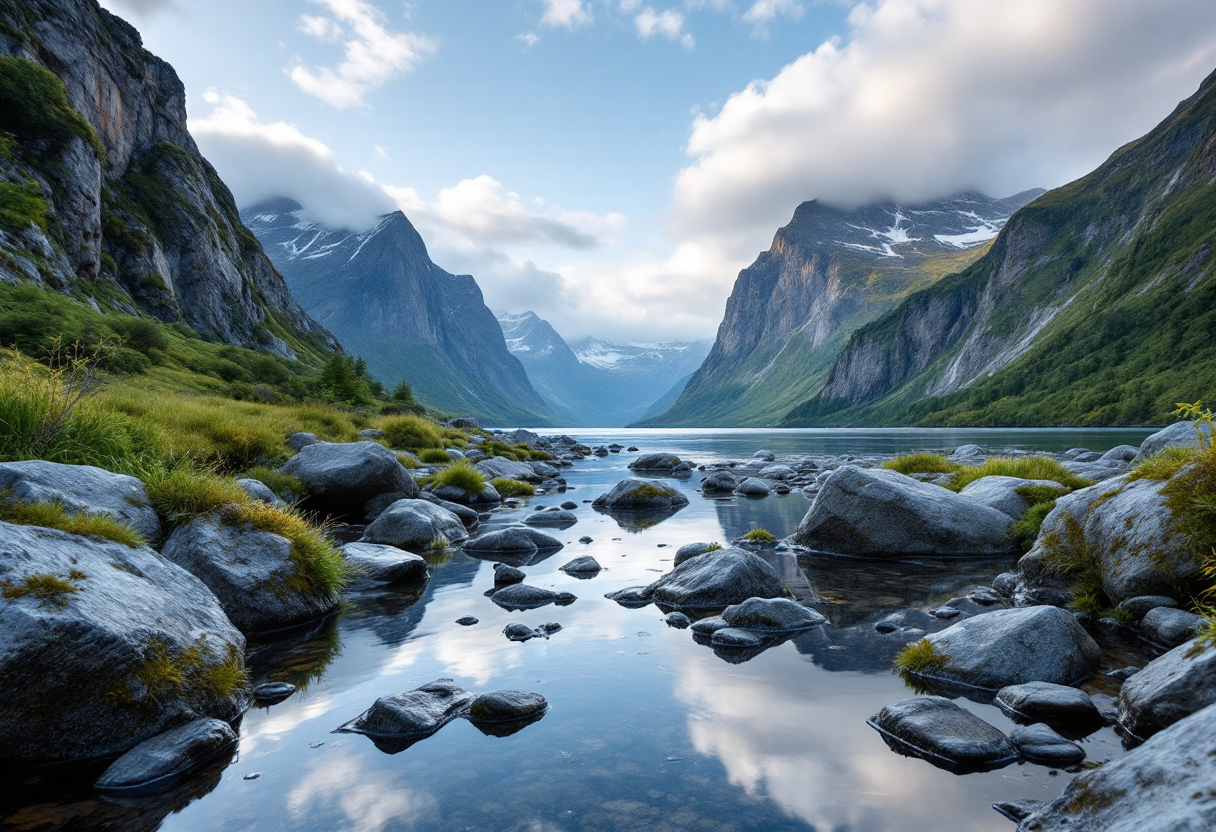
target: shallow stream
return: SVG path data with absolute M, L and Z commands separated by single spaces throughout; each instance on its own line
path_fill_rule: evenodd
M 708 501 L 695 491 L 699 477 L 674 481 L 691 499 L 691 505 L 649 529 L 625 528 L 588 504 L 626 475 L 631 453 L 584 461 L 564 473 L 572 489 L 503 506 L 483 529 L 520 519 L 537 506 L 575 500 L 579 524 L 559 533 L 565 549 L 524 569 L 529 584 L 577 594 L 573 605 L 513 613 L 499 609 L 484 594 L 493 587 L 492 563 L 458 553 L 434 561 L 425 591 L 379 589 L 353 593 L 341 613 L 308 633 L 250 647 L 254 681 L 291 681 L 301 688 L 283 703 L 244 716 L 237 758 L 159 797 L 110 802 L 94 797 L 90 784 L 97 770 L 33 774 L 0 785 L 0 828 L 27 830 L 407 830 L 798 830 L 878 832 L 1014 830 L 990 805 L 1007 799 L 1054 799 L 1074 774 L 1028 763 L 961 777 L 892 752 L 865 720 L 887 704 L 915 694 L 889 668 L 902 640 L 875 633 L 874 623 L 895 609 L 935 607 L 1011 569 L 1017 560 L 885 562 L 765 553 L 799 599 L 811 599 L 833 624 L 786 641 L 740 664 L 725 660 L 684 630 L 670 629 L 655 606 L 630 611 L 603 597 L 606 592 L 649 583 L 670 567 L 677 547 L 693 541 L 728 541 L 760 526 L 781 537 L 791 533 L 810 505 L 802 494 Z M 1065 450 L 1139 443 L 1149 430 L 983 430 L 637 431 L 566 431 L 590 445 L 613 442 L 673 453 L 697 463 L 746 458 L 760 447 L 783 453 L 857 454 L 950 448 L 973 441 L 989 449 Z M 488 736 L 461 719 L 398 754 L 383 753 L 365 736 L 331 733 L 380 698 L 444 676 L 473 692 L 512 689 L 542 693 L 551 707 L 541 720 L 507 737 Z M 1091 763 L 1122 755 L 1119 738 L 1108 727 L 1082 741 Z M 511 622 L 561 624 L 553 637 L 514 644 L 501 634 Z M 1136 643 L 1106 643 L 1106 670 L 1148 661 Z M 590 580 L 575 579 L 557 568 L 578 555 L 593 555 L 606 569 Z M 1014 726 L 992 705 L 959 702 L 1006 732 Z M 1102 706 L 1118 688 L 1102 683 L 1088 688 Z M 469 614 L 481 620 L 468 628 L 454 622 Z

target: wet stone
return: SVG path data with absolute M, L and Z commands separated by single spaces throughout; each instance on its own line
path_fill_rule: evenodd
M 500 607 L 509 610 L 522 610 L 533 609 L 550 604 L 564 606 L 574 602 L 577 597 L 567 592 L 555 592 L 521 583 L 507 586 L 497 591 L 491 596 L 491 600 Z
M 728 607 L 722 612 L 722 618 L 730 627 L 773 632 L 789 632 L 807 629 L 824 623 L 827 619 L 818 612 L 786 598 L 750 598 L 742 603 Z
M 714 646 L 731 647 L 756 647 L 762 645 L 764 640 L 762 636 L 752 631 L 730 627 L 724 627 L 713 632 L 711 642 Z
M 297 689 L 295 685 L 284 682 L 272 682 L 257 686 L 253 692 L 254 699 L 260 705 L 266 706 L 279 703 L 292 695 Z
M 592 538 L 588 536 L 584 536 L 579 538 L 579 543 L 584 544 L 589 544 L 593 542 Z
M 1011 733 L 1009 738 L 1025 759 L 1039 764 L 1064 768 L 1080 764 L 1085 759 L 1086 753 L 1079 745 L 1066 739 L 1044 724 L 1037 723 L 1032 725 L 1018 727 Z
M 535 693 L 508 690 L 486 693 L 478 696 L 469 704 L 469 719 L 486 722 L 511 721 L 529 718 L 544 712 L 548 706 L 546 699 L 542 695 Z
M 384 737 L 402 737 L 431 734 L 460 714 L 473 698 L 473 694 L 453 684 L 451 680 L 440 679 L 412 690 L 379 698 L 368 711 L 340 729 Z
M 1003 688 L 996 695 L 995 704 L 1015 721 L 1025 723 L 1045 723 L 1056 727 L 1067 726 L 1083 728 L 1102 724 L 1102 716 L 1090 697 L 1085 691 L 1078 688 L 1043 682 L 1030 682 Z
M 506 585 L 520 583 L 526 578 L 525 573 L 518 569 L 509 565 L 500 563 L 496 563 L 493 567 L 494 571 L 494 581 L 496 585 Z
M 471 626 L 479 623 L 479 619 L 473 616 L 464 616 L 458 619 L 454 622 L 462 626 Z
M 637 586 L 635 587 L 629 587 L 606 594 L 604 597 L 615 602 L 624 607 L 633 609 L 644 607 L 650 604 L 652 600 L 644 593 L 647 587 Z
M 668 614 L 664 619 L 668 626 L 677 629 L 684 629 L 689 627 L 692 623 L 688 617 L 683 613 L 677 611 Z
M 589 556 L 583 556 L 572 560 L 559 568 L 563 571 L 571 574 L 590 575 L 598 574 L 602 569 L 596 558 Z
M 1001 731 L 944 697 L 930 696 L 909 699 L 886 706 L 867 722 L 881 733 L 893 750 L 911 756 L 919 756 L 941 767 L 956 771 L 987 770 L 1012 762 L 1018 755 L 1016 748 Z
M 691 625 L 693 632 L 700 634 L 712 634 L 717 631 L 726 628 L 730 626 L 721 615 L 703 618 L 698 620 Z
M 236 734 L 228 723 L 217 719 L 198 719 L 164 732 L 135 746 L 112 763 L 96 783 L 96 788 L 104 793 L 145 793 L 172 786 L 177 780 L 198 770 L 230 750 L 236 744 Z

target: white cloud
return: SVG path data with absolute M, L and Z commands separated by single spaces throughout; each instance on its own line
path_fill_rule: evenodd
M 545 9 L 540 21 L 541 25 L 553 28 L 560 28 L 573 29 L 591 23 L 593 19 L 590 3 L 580 0 L 543 0 Z
M 150 18 L 166 11 L 180 11 L 180 7 L 175 0 L 101 0 L 101 5 L 108 10 L 121 16 L 129 15 L 137 17 L 145 17 Z
M 1216 65 L 1216 25 L 1210 0 L 1179 0 L 1150 4 L 1129 0 L 1022 0 L 876 0 L 852 8 L 849 39 L 828 41 L 783 68 L 772 80 L 755 82 L 731 97 L 716 116 L 695 118 L 686 150 L 694 161 L 678 174 L 673 193 L 673 228 L 678 240 L 717 251 L 728 274 L 714 279 L 714 290 L 729 285 L 734 268 L 750 261 L 801 201 L 817 198 L 847 206 L 886 197 L 913 202 L 970 187 L 1003 196 L 1034 186 L 1056 186 L 1091 170 L 1117 147 L 1149 130 Z
M 191 118 L 189 127 L 205 156 L 213 164 L 233 193 L 238 205 L 243 208 L 270 197 L 283 196 L 295 199 L 320 221 L 333 227 L 359 229 L 370 226 L 380 214 L 393 210 L 393 201 L 378 187 L 368 182 L 366 177 L 344 170 L 329 147 L 286 122 L 262 123 L 249 105 L 241 99 L 209 90 L 203 98 L 213 109 L 204 118 Z
M 647 40 L 657 35 L 674 41 L 678 41 L 687 48 L 692 48 L 694 44 L 694 39 L 692 35 L 683 31 L 684 21 L 683 15 L 674 10 L 668 10 L 661 12 L 657 12 L 651 7 L 647 7 L 633 19 L 640 39 Z
M 517 34 L 515 38 L 520 41 L 523 42 L 525 50 L 533 48 L 540 39 L 540 36 L 531 32 Z
M 637 10 L 641 5 L 641 0 L 620 0 L 619 5 L 619 10 L 623 13 L 630 14 Z
M 795 0 L 756 0 L 741 17 L 741 21 L 753 25 L 755 35 L 764 36 L 767 31 L 767 25 L 778 17 L 783 16 L 798 19 L 803 15 L 803 7 Z
M 299 62 L 288 71 L 291 79 L 302 90 L 339 109 L 365 105 L 365 96 L 398 75 L 412 70 L 425 57 L 435 51 L 437 44 L 433 39 L 410 32 L 393 33 L 386 29 L 384 15 L 378 8 L 362 0 L 311 0 L 328 8 L 331 17 L 302 15 L 297 27 L 306 34 L 325 41 L 343 40 L 344 60 L 336 68 L 324 67 L 312 69 Z

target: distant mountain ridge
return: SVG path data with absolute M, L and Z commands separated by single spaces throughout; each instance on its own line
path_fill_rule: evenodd
M 712 350 L 669 410 L 645 420 L 646 426 L 746 426 L 780 424 L 789 410 L 817 393 L 849 334 L 893 308 L 905 296 L 971 264 L 1014 212 L 1042 192 L 1036 190 L 997 200 L 971 191 L 914 206 L 886 202 L 844 211 L 816 201 L 801 203 L 789 224 L 776 232 L 771 248 L 738 275 Z
M 690 374 L 702 361 L 710 346 L 709 341 L 641 344 L 617 344 L 589 337 L 568 345 L 548 322 L 529 311 L 519 314 L 500 312 L 497 316 L 509 349 L 523 364 L 530 380 L 564 426 L 577 427 L 587 426 L 608 427 L 624 426 L 643 417 L 654 403 L 670 391 L 673 385 Z
M 476 280 L 471 275 L 452 275 L 433 263 L 419 234 L 401 211 L 382 216 L 370 230 L 355 232 L 328 228 L 314 221 L 291 199 L 274 199 L 246 209 L 241 216 L 260 241 L 301 305 L 333 332 L 349 351 L 365 358 L 370 372 L 389 387 L 402 380 L 409 382 L 420 400 L 437 409 L 476 417 L 495 425 L 552 425 L 554 417 L 532 387 L 519 361 L 508 351 L 495 317 L 486 306 Z
M 1210 400 L 1216 385 L 1216 121 L 1216 77 L 1216 72 L 1146 136 L 1121 148 L 1091 174 L 1041 196 L 1011 217 L 985 256 L 969 268 L 907 298 L 892 311 L 857 331 L 840 353 L 821 392 L 789 413 L 786 424 L 937 424 L 960 425 L 1159 424 L 1178 401 Z

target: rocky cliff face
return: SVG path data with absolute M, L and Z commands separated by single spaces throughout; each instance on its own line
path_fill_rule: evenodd
M 842 350 L 821 393 L 789 415 L 791 424 L 907 422 L 970 424 L 1149 423 L 1163 420 L 1175 401 L 1209 397 L 1215 377 L 1216 286 L 1211 255 L 1216 232 L 1216 74 L 1151 133 L 1121 149 L 1089 176 L 1046 194 L 1015 214 L 982 259 L 965 271 L 911 296 L 887 315 L 858 331 Z
M 1041 192 L 1035 191 L 1000 200 L 969 192 L 915 207 L 884 203 L 843 211 L 814 201 L 801 204 L 788 225 L 777 232 L 771 248 L 738 277 L 711 353 L 670 410 L 646 423 L 657 425 L 757 425 L 778 423 L 791 408 L 818 392 L 836 355 L 850 333 L 890 309 L 902 297 L 973 261 L 1015 210 Z
M 701 364 L 711 345 L 706 341 L 623 345 L 587 338 L 569 346 L 549 323 L 531 312 L 519 314 L 499 313 L 498 319 L 509 349 L 523 364 L 530 380 L 564 426 L 578 427 L 587 426 L 606 427 L 623 426 L 643 418 L 654 404 Z
M 261 347 L 288 357 L 301 347 L 324 351 L 337 348 L 336 341 L 301 310 L 251 234 L 242 225 L 231 194 L 198 150 L 187 129 L 184 89 L 171 66 L 145 51 L 137 30 L 99 7 L 96 0 L 14 0 L 0 4 L 0 57 L 7 107 L 0 123 L 13 140 L 0 154 L 0 182 L 11 202 L 16 188 L 43 205 L 11 216 L 0 227 L 0 279 L 37 282 L 105 308 L 149 313 L 165 321 L 183 321 L 204 335 L 230 343 Z M 67 98 L 61 112 L 43 96 L 32 106 L 20 104 L 30 84 L 48 80 L 41 67 L 57 77 Z M 82 117 L 84 124 L 58 137 L 49 127 Z
M 431 262 L 423 239 L 400 211 L 381 217 L 373 228 L 360 233 L 324 228 L 304 214 L 297 203 L 280 198 L 246 209 L 242 216 L 288 282 L 294 296 L 310 314 L 337 335 L 349 352 L 364 356 L 371 372 L 390 388 L 401 379 L 411 384 L 421 400 L 439 409 L 478 417 L 497 425 L 546 425 L 554 422 L 550 412 L 530 384 L 521 363 L 507 350 L 504 337 L 472 276 L 450 274 Z

